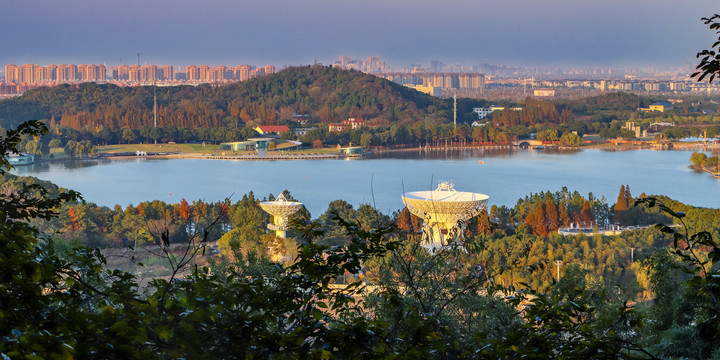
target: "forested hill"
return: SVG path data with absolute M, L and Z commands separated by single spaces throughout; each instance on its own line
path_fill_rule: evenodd
M 407 122 L 416 119 L 448 119 L 451 103 L 374 76 L 355 71 L 349 71 L 320 66 L 291 67 L 278 73 L 227 85 L 174 86 L 157 88 L 158 114 L 158 126 L 170 125 L 187 128 L 227 126 L 239 120 L 249 125 L 269 125 L 291 120 L 294 114 L 306 115 L 319 122 L 336 122 L 351 117 Z M 0 102 L 0 125 L 4 127 L 14 126 L 28 119 L 54 119 L 54 124 L 95 131 L 105 127 L 113 130 L 127 127 L 134 129 L 153 123 L 153 87 L 120 87 L 109 84 L 82 83 L 78 85 L 62 85 L 31 90 L 19 97 Z

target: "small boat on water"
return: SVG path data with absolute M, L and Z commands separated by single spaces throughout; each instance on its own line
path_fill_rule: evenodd
M 20 153 L 13 153 L 8 156 L 8 162 L 13 166 L 15 166 L 30 165 L 34 163 L 34 155 L 32 154 Z
M 543 145 L 539 145 L 532 147 L 532 149 L 537 150 L 544 150 L 545 148 L 545 146 Z

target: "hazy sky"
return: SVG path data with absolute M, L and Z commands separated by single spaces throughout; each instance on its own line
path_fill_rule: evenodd
M 427 65 L 433 58 L 447 63 L 579 66 L 637 66 L 642 64 L 678 66 L 695 63 L 695 53 L 710 46 L 716 37 L 699 19 L 719 11 L 717 1 L 707 0 L 408 0 L 117 0 L 7 0 L 0 4 L 4 36 L 0 54 L 0 66 L 9 63 L 106 63 L 136 63 L 139 51 L 142 63 L 184 65 L 192 63 L 213 65 L 264 64 L 284 65 L 288 64 L 331 63 L 343 54 L 357 58 L 375 55 L 395 66 L 405 66 L 412 62 Z

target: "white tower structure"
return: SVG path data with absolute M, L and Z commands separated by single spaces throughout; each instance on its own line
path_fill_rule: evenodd
M 280 238 L 286 238 L 286 232 L 288 228 L 287 223 L 289 217 L 301 209 L 303 205 L 303 203 L 295 201 L 288 201 L 285 196 L 281 193 L 276 200 L 272 201 L 260 202 L 260 207 L 266 212 L 270 214 L 274 217 L 274 223 L 267 225 L 268 229 L 276 231 L 276 236 Z
M 453 97 L 453 102 L 454 106 L 453 111 L 453 118 L 454 128 L 456 128 L 457 124 L 457 94 L 454 94 Z
M 467 220 L 475 216 L 485 209 L 489 196 L 484 194 L 467 192 L 459 192 L 454 189 L 453 185 L 447 182 L 441 182 L 435 191 L 420 191 L 404 193 L 402 197 L 403 202 L 411 213 L 424 220 L 424 235 L 427 241 L 426 247 L 435 248 L 447 245 L 451 239 L 456 240 L 462 230 L 459 226 L 459 222 Z

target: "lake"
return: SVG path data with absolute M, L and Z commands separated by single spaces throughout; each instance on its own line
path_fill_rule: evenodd
M 518 199 L 531 193 L 560 190 L 564 186 L 585 195 L 591 192 L 597 197 L 605 196 L 610 204 L 614 204 L 621 185 L 628 184 L 634 197 L 640 194 L 663 194 L 691 205 L 720 208 L 720 181 L 707 173 L 694 171 L 688 168 L 691 152 L 642 150 L 622 151 L 585 150 L 574 152 L 544 152 L 529 150 L 472 149 L 396 152 L 373 155 L 363 160 L 238 161 L 191 159 L 150 159 L 94 160 L 42 163 L 15 169 L 14 174 L 38 177 L 81 192 L 87 201 L 106 206 L 136 204 L 150 199 L 177 203 L 183 198 L 189 200 L 217 201 L 230 197 L 234 202 L 252 190 L 260 198 L 288 189 L 294 197 L 303 202 L 314 217 L 321 215 L 332 200 L 343 199 L 356 206 L 362 203 L 374 204 L 379 210 L 388 214 L 403 207 L 400 197 L 402 192 L 434 189 L 440 181 L 451 181 L 457 190 L 483 193 L 490 196 L 489 205 L 515 205 Z

